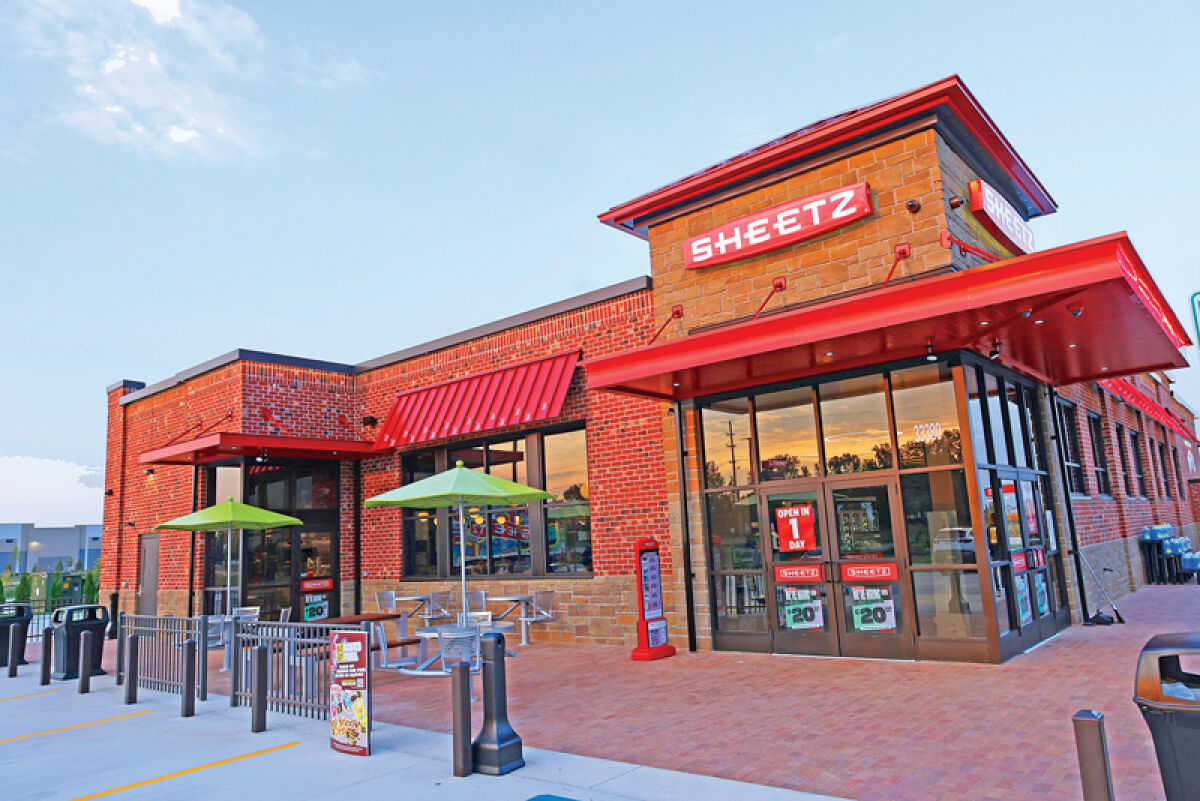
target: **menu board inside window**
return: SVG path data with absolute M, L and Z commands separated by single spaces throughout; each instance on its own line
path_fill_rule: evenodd
M 796 631 L 826 631 L 825 602 L 819 587 L 789 586 L 783 585 L 776 588 L 778 615 L 781 628 Z
M 898 632 L 898 618 L 896 603 L 899 596 L 899 585 L 854 585 L 844 587 L 847 624 L 850 631 L 856 633 L 880 633 L 893 634 Z
M 1032 622 L 1034 618 L 1031 601 L 1029 587 L 1026 574 L 1013 575 L 1014 587 L 1014 594 L 1017 606 L 1020 625 L 1023 626 Z

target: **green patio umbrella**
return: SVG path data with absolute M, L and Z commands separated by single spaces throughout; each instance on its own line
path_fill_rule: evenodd
M 459 559 L 461 568 L 462 608 L 464 616 L 467 608 L 466 596 L 465 507 L 469 505 L 516 505 L 553 498 L 552 494 L 528 486 L 466 468 L 460 459 L 454 468 L 368 499 L 364 505 L 368 508 L 389 506 L 426 509 L 457 506 L 459 521 Z
M 231 576 L 232 564 L 232 530 L 262 530 L 303 524 L 299 519 L 235 501 L 230 497 L 225 501 L 181 517 L 156 525 L 155 529 L 194 531 L 227 531 L 226 602 L 226 615 L 232 614 Z

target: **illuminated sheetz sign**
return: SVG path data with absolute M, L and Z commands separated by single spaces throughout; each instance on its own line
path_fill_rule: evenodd
M 739 218 L 684 242 L 685 269 L 698 269 L 724 264 L 758 255 L 816 237 L 866 218 L 874 213 L 869 185 L 865 182 L 799 198 Z
M 985 182 L 977 179 L 969 183 L 970 207 L 971 211 L 983 226 L 1003 245 L 1010 250 L 1019 254 L 1026 254 L 1035 251 L 1033 232 L 1020 214 L 995 189 Z

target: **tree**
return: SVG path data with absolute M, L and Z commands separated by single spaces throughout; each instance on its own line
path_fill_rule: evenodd
M 64 569 L 64 565 L 63 561 L 60 557 L 56 562 L 55 569 L 55 574 L 58 574 L 60 576 Z
M 97 603 L 99 584 L 99 573 L 98 569 L 88 570 L 85 576 L 82 589 L 85 603 Z
M 28 573 L 22 573 L 18 582 L 14 596 L 15 601 L 29 601 L 32 593 L 32 583 Z
M 48 578 L 47 595 L 48 600 L 53 601 L 61 599 L 63 592 L 62 562 L 60 558 L 53 574 Z
M 5 587 L 4 581 L 0 578 L 0 604 L 6 601 L 4 586 Z
M 19 571 L 22 559 L 22 555 L 20 550 L 19 545 L 14 545 L 13 551 L 11 553 L 9 559 L 9 566 L 14 573 Z

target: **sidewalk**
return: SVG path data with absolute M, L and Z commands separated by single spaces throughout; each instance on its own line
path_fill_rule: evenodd
M 526 747 L 526 767 L 504 777 L 452 775 L 450 735 L 389 724 L 376 724 L 371 758 L 337 755 L 329 749 L 327 723 L 270 714 L 266 733 L 250 734 L 248 708 L 230 709 L 226 698 L 215 696 L 198 705 L 195 718 L 179 718 L 179 696 L 140 690 L 138 705 L 123 705 L 123 689 L 115 686 L 112 676 L 94 677 L 92 694 L 80 696 L 75 681 L 39 686 L 37 663 L 24 666 L 18 679 L 0 678 L 0 792 L 7 801 L 106 798 L 133 801 L 153 799 L 251 798 L 296 801 L 345 801 L 348 790 L 360 798 L 514 801 L 572 799 L 579 801 L 617 801 L 688 798 L 692 801 L 736 799 L 748 801 L 839 801 L 834 798 Z

